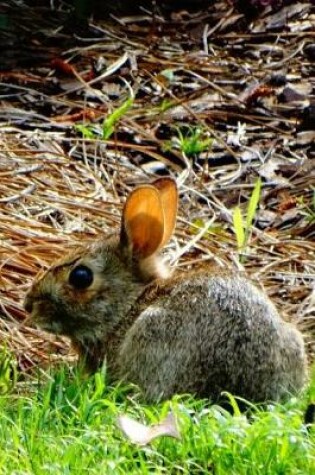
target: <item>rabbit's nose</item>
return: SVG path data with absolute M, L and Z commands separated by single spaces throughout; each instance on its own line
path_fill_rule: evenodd
M 33 299 L 29 296 L 27 295 L 24 302 L 24 308 L 28 313 L 32 313 L 33 307 Z

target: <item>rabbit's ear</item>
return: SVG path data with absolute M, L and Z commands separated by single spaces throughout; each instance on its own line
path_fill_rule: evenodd
M 161 245 L 161 247 L 165 245 L 168 242 L 172 235 L 175 227 L 177 215 L 178 203 L 178 192 L 177 188 L 176 183 L 173 179 L 169 178 L 161 178 L 152 183 L 152 185 L 159 190 L 160 197 L 163 209 L 164 215 L 164 233 Z
M 133 254 L 139 258 L 145 258 L 155 253 L 162 245 L 164 233 L 164 212 L 159 192 L 157 188 L 151 185 L 139 185 L 128 197 L 123 212 L 121 234 L 121 244 L 131 248 Z

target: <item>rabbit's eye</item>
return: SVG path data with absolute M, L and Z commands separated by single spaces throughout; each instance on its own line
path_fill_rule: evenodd
M 77 289 L 85 289 L 89 287 L 92 283 L 93 281 L 93 274 L 92 270 L 87 267 L 83 265 L 78 265 L 78 266 L 74 268 L 71 272 L 69 276 L 69 283 L 74 287 Z

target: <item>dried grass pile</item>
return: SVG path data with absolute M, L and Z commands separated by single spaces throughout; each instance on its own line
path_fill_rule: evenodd
M 276 34 L 251 31 L 236 35 L 230 29 L 243 17 L 231 9 L 229 18 L 225 14 L 226 3 L 220 1 L 211 11 L 198 14 L 156 19 L 148 14 L 95 24 L 103 40 L 89 40 L 86 45 L 58 52 L 58 60 L 38 68 L 0 73 L 3 95 L 1 103 L 0 160 L 0 340 L 15 352 L 21 371 L 53 361 L 73 359 L 68 342 L 31 328 L 24 321 L 23 298 L 35 275 L 80 241 L 97 238 L 104 232 L 118 230 L 121 207 L 128 190 L 139 182 L 151 180 L 156 174 L 170 174 L 178 180 L 182 197 L 176 235 L 169 248 L 170 255 L 185 272 L 193 265 L 204 264 L 245 271 L 264 288 L 276 302 L 285 317 L 295 322 L 305 332 L 309 353 L 313 356 L 315 335 L 314 156 L 311 133 L 301 115 L 301 106 L 291 101 L 280 103 L 280 94 L 288 93 L 284 85 L 273 85 L 269 80 L 276 68 L 269 63 L 281 60 L 265 54 L 267 45 L 276 45 Z M 303 15 L 292 16 L 296 33 L 281 35 L 284 47 L 282 65 L 297 88 L 312 85 L 310 62 L 297 45 L 313 35 L 307 25 L 311 11 L 304 8 Z M 240 264 L 232 221 L 232 209 L 239 204 L 245 212 L 257 175 L 263 179 L 264 186 L 250 240 Z M 126 101 L 131 89 L 135 97 L 132 105 L 115 125 L 115 132 L 105 141 L 100 136 L 103 120 Z M 190 155 L 180 149 L 180 133 L 187 138 L 198 125 L 203 130 L 199 140 L 211 140 L 206 148 Z M 88 124 L 94 131 L 93 138 L 83 138 L 76 127 L 78 123 Z M 234 52 L 243 47 L 240 59 Z M 255 87 L 250 84 L 254 75 L 257 81 Z M 65 72 L 65 61 L 72 66 Z M 104 62 L 98 71 L 95 64 Z M 216 28 L 218 18 L 223 20 Z M 94 76 L 91 80 L 91 63 Z

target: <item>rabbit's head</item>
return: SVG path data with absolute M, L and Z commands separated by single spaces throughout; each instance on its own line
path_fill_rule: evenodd
M 159 256 L 159 250 L 167 243 L 173 232 L 176 220 L 178 195 L 175 182 L 169 178 L 161 178 L 150 184 L 138 186 L 128 197 L 123 210 L 120 234 L 102 239 L 95 243 L 79 249 L 38 276 L 26 296 L 25 308 L 30 314 L 30 320 L 43 329 L 54 333 L 73 337 L 77 340 L 101 338 L 106 333 L 112 332 L 117 324 L 125 317 L 137 298 L 141 295 L 145 286 L 154 279 L 167 277 L 169 272 Z

